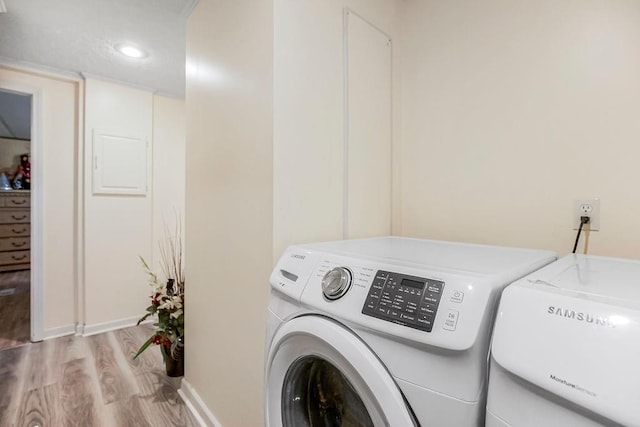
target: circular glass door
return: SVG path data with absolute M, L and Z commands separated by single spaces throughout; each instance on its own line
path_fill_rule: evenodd
M 342 324 L 321 316 L 306 315 L 284 322 L 276 331 L 269 347 L 266 362 L 266 379 L 265 425 L 271 427 L 361 427 L 384 426 L 402 427 L 418 425 L 393 378 L 381 361 L 361 339 Z
M 311 426 L 336 427 L 373 427 L 373 423 L 363 402 L 351 384 L 337 368 L 327 361 L 314 356 L 306 356 L 295 361 L 285 376 L 283 389 L 282 402 L 283 426 L 288 427 Z

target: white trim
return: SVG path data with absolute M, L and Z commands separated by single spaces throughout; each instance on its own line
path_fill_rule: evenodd
M 140 316 L 133 317 L 125 318 L 117 320 L 89 325 L 78 325 L 77 330 L 82 332 L 83 337 L 89 336 L 111 331 L 128 327 L 135 326 L 140 318 Z M 145 324 L 155 321 L 155 319 L 151 318 L 146 321 L 141 323 Z
M 178 389 L 178 393 L 198 423 L 203 427 L 222 427 L 222 425 L 206 405 L 195 389 L 187 380 L 183 378 L 180 389 Z
M 43 308 L 43 235 L 44 231 L 43 222 L 43 159 L 42 124 L 42 90 L 34 90 L 32 94 L 32 101 L 31 118 L 32 122 L 31 131 L 31 191 L 30 195 L 31 199 L 31 302 L 31 341 L 39 341 L 44 339 Z
M 153 95 L 156 95 L 158 91 L 152 87 L 130 82 L 124 81 L 114 78 L 107 77 L 86 72 L 80 72 L 79 75 L 85 80 L 95 80 L 114 84 L 127 87 L 138 90 L 150 93 Z M 185 99 L 176 94 L 172 95 L 166 92 L 162 92 L 163 96 L 170 97 L 174 97 L 177 99 Z
M 68 325 L 60 327 L 57 328 L 49 329 L 43 332 L 42 340 L 47 340 L 56 338 L 64 336 L 71 335 L 75 334 L 76 330 L 76 325 Z
M 30 338 L 32 342 L 40 341 L 44 339 L 43 322 L 43 305 L 42 296 L 43 292 L 42 279 L 43 240 L 42 205 L 43 184 L 42 175 L 43 170 L 42 163 L 42 89 L 5 80 L 0 80 L 0 89 L 31 95 L 32 99 L 31 114 L 31 189 L 30 193 L 31 203 L 31 253 L 30 272 L 31 288 L 30 305 L 31 329 Z
M 349 32 L 349 15 L 351 12 L 349 8 L 344 8 L 343 13 L 343 222 L 342 239 L 348 239 L 349 199 L 349 178 L 348 174 L 349 170 L 348 166 L 349 160 L 349 98 L 348 94 L 349 88 Z
M 61 81 L 67 81 L 76 82 L 82 80 L 82 76 L 78 73 L 44 65 L 18 60 L 11 58 L 0 56 L 0 65 L 6 68 L 38 75 L 44 77 L 50 78 Z
M 84 325 L 86 321 L 85 304 L 85 262 L 84 255 L 85 239 L 84 201 L 85 197 L 84 193 L 85 185 L 85 126 L 84 117 L 85 95 L 85 81 L 78 82 L 78 91 L 77 114 L 78 120 L 76 132 L 76 151 L 74 179 L 75 201 L 75 222 L 76 226 L 74 230 L 75 235 L 74 256 L 75 263 L 74 280 L 74 307 L 76 327 L 76 335 L 82 335 L 84 331 Z

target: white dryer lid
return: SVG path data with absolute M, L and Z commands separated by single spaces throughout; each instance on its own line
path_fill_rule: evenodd
M 554 263 L 525 277 L 522 281 L 537 282 L 563 290 L 567 294 L 573 294 L 584 298 L 601 297 L 607 300 L 617 300 L 622 305 L 640 308 L 640 261 L 587 255 L 572 254 L 566 256 Z
M 499 365 L 516 375 L 555 394 L 623 425 L 636 425 L 640 417 L 640 328 L 640 262 L 591 256 L 570 255 L 516 282 L 505 289 L 500 304 L 493 336 L 492 356 Z

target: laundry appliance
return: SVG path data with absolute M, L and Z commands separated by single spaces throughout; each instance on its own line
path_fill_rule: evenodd
M 487 408 L 487 427 L 640 426 L 640 262 L 586 255 L 569 255 L 518 281 L 505 289 L 499 306 L 493 340 Z
M 270 278 L 271 292 L 269 301 L 265 369 L 265 424 L 270 427 L 331 426 L 476 426 L 484 424 L 485 394 L 490 333 L 500 293 L 505 286 L 556 259 L 553 252 L 392 237 L 382 237 L 293 246 L 284 251 Z

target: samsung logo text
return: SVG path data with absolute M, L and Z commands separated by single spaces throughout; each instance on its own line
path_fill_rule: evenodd
M 549 306 L 547 310 L 548 314 L 560 317 L 566 319 L 571 319 L 577 321 L 615 328 L 617 326 L 606 317 L 593 315 L 593 314 L 582 312 L 560 307 Z

